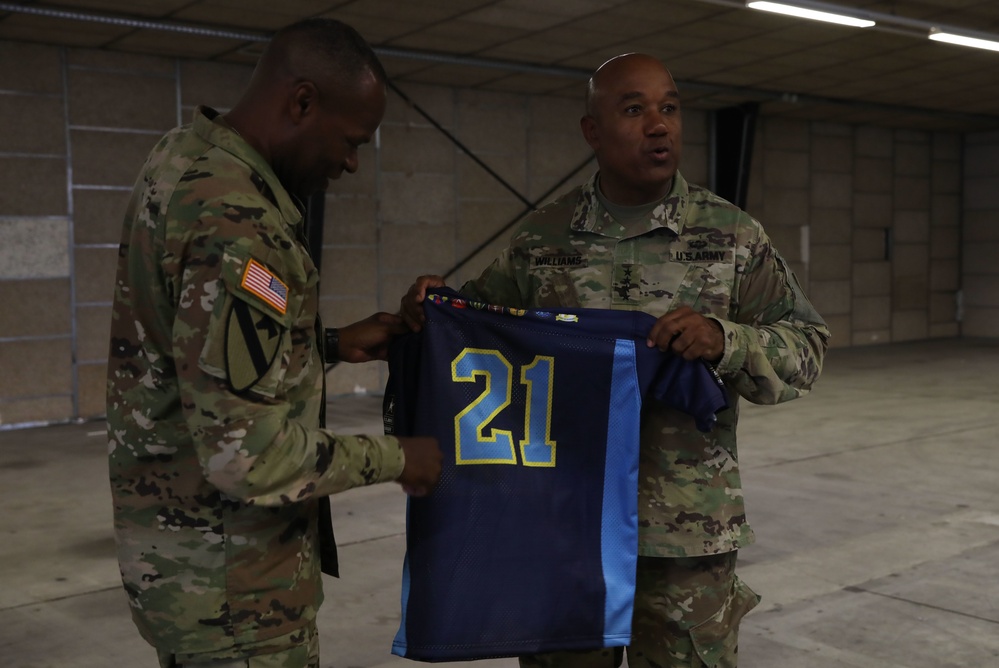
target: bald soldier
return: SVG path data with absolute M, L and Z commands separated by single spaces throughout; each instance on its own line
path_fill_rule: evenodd
M 724 381 L 731 408 L 719 414 L 717 427 L 707 435 L 697 430 L 693 418 L 660 404 L 647 405 L 642 416 L 639 476 L 639 563 L 628 665 L 632 668 L 729 668 L 737 665 L 737 631 L 741 618 L 758 603 L 758 596 L 735 576 L 737 550 L 754 540 L 745 515 L 736 441 L 739 396 L 763 405 L 787 401 L 807 393 L 819 375 L 830 332 L 801 291 L 796 279 L 756 219 L 703 188 L 687 182 L 678 170 L 682 149 L 680 96 L 670 72 L 656 58 L 628 53 L 605 62 L 590 79 L 580 130 L 596 156 L 599 170 L 588 181 L 525 219 L 497 259 L 459 291 L 474 299 L 518 308 L 589 307 L 644 311 L 659 317 L 648 336 L 648 345 L 712 364 Z M 622 661 L 621 653 L 606 650 L 521 657 L 523 667 L 608 668 Z M 410 326 L 418 330 L 424 321 L 420 304 L 428 287 L 444 284 L 440 276 L 422 276 L 403 300 L 403 314 Z
M 411 494 L 427 494 L 438 480 L 441 456 L 435 439 L 338 435 L 320 427 L 324 404 L 324 362 L 384 359 L 391 339 L 406 328 L 398 316 L 380 312 L 324 338 L 318 316 L 318 273 L 309 255 L 303 220 L 303 198 L 325 190 L 330 180 L 358 170 L 358 147 L 368 142 L 381 122 L 386 105 L 385 74 L 373 51 L 353 29 L 335 20 L 301 21 L 279 32 L 268 45 L 242 98 L 227 115 L 199 106 L 192 123 L 169 132 L 151 152 L 137 180 L 124 225 L 117 271 L 108 375 L 109 462 L 119 563 L 134 620 L 142 636 L 156 648 L 161 666 L 303 667 L 320 665 L 315 620 L 322 597 L 320 543 L 332 536 L 318 518 L 329 515 L 327 495 L 361 485 L 397 480 Z

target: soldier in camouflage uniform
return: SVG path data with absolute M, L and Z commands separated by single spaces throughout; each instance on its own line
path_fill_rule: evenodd
M 334 20 L 308 20 L 280 31 L 266 49 L 241 100 L 226 117 L 207 107 L 197 108 L 192 124 L 171 131 L 154 147 L 137 181 L 125 221 L 116 280 L 108 378 L 109 461 L 119 562 L 134 621 L 143 637 L 157 649 L 161 666 L 239 666 L 300 668 L 320 665 L 314 617 L 322 600 L 319 512 L 328 495 L 357 486 L 396 480 L 410 493 L 427 494 L 440 474 L 440 454 L 435 439 L 339 435 L 319 427 L 324 404 L 324 362 L 384 359 L 390 339 L 406 329 L 399 316 L 381 313 L 339 330 L 337 350 L 325 350 L 318 317 L 318 273 L 306 247 L 301 198 L 325 190 L 329 179 L 357 170 L 357 147 L 371 139 L 382 119 L 386 105 L 385 74 L 370 48 L 354 30 Z
M 744 212 L 701 187 L 689 184 L 677 170 L 681 149 L 681 116 L 678 92 L 670 73 L 658 60 L 641 54 L 628 54 L 607 61 L 591 78 L 581 130 L 598 159 L 599 171 L 589 181 L 523 220 L 509 246 L 481 275 L 460 289 L 473 299 L 519 307 L 579 306 L 643 311 L 661 316 L 649 334 L 649 344 L 688 358 L 709 360 L 724 380 L 730 404 L 711 433 L 698 432 L 692 418 L 662 405 L 647 405 L 642 417 L 639 479 L 639 557 L 632 641 L 627 651 L 630 668 L 729 668 L 737 665 L 737 624 L 760 600 L 735 574 L 737 550 L 754 540 L 745 515 L 736 444 L 739 396 L 761 405 L 782 402 L 806 394 L 819 375 L 829 333 L 759 223 Z M 621 652 L 564 652 L 521 658 L 521 665 L 569 668 L 606 668 L 622 662 Z M 420 277 L 403 300 L 403 313 L 410 326 L 419 330 L 423 317 L 420 304 L 427 288 L 444 283 L 439 276 Z

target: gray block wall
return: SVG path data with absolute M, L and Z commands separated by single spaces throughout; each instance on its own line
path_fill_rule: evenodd
M 228 110 L 250 76 L 250 67 L 0 41 L 0 320 L 0 428 L 103 416 L 110 304 L 121 219 L 135 177 L 149 149 L 165 131 L 189 119 L 198 103 Z M 956 291 L 965 282 L 965 333 L 999 337 L 996 215 L 999 208 L 999 134 L 985 139 L 763 117 L 759 126 L 747 209 L 762 222 L 833 329 L 835 346 L 959 336 Z M 390 94 L 388 113 L 375 141 L 361 150 L 359 172 L 335 182 L 326 197 L 321 314 L 328 325 L 345 325 L 379 310 L 397 311 L 400 298 L 417 274 L 445 272 L 523 212 L 526 206 L 397 96 Z M 531 202 L 584 162 L 590 153 L 579 132 L 580 100 L 467 89 L 402 83 L 402 90 Z M 708 112 L 687 108 L 684 113 L 685 146 L 682 169 L 689 181 L 708 184 Z M 328 376 L 330 395 L 381 391 L 387 374 L 383 364 L 339 365 Z M 506 242 L 508 231 L 468 261 L 449 281 L 456 285 L 480 271 Z M 552 196 L 587 178 L 595 167 L 590 163 Z

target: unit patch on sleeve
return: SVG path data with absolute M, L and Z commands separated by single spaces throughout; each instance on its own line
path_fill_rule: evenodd
M 288 288 L 276 275 L 254 259 L 250 259 L 245 267 L 240 285 L 241 288 L 258 297 L 284 316 L 287 309 Z
M 228 319 L 225 342 L 225 358 L 227 378 L 234 391 L 242 392 L 253 387 L 266 375 L 273 365 L 279 350 L 283 329 L 271 316 L 238 299 L 234 299 Z

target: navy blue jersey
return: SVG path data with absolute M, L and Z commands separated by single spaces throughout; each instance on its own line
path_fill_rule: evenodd
M 637 483 L 640 411 L 643 396 L 650 394 L 694 416 L 703 430 L 711 428 L 715 413 L 727 406 L 721 383 L 703 363 L 687 361 L 646 346 L 645 337 L 656 319 L 646 313 L 595 309 L 518 310 L 470 302 L 442 288 L 427 296 L 425 329 L 400 340 L 390 349 L 390 376 L 385 398 L 386 431 L 400 435 L 434 435 L 445 455 L 441 481 L 430 497 L 409 499 L 402 595 L 402 620 L 392 648 L 393 654 L 424 661 L 466 660 L 560 650 L 622 646 L 629 644 L 637 557 Z

